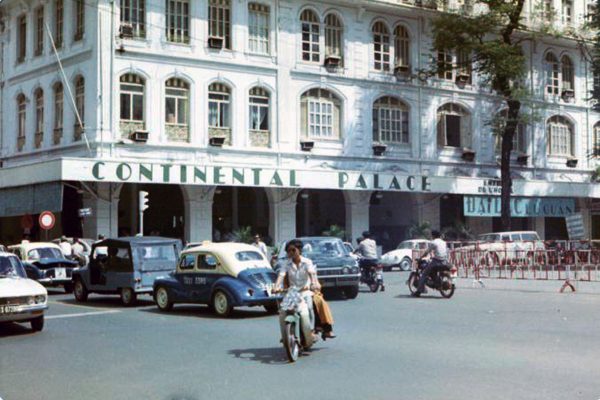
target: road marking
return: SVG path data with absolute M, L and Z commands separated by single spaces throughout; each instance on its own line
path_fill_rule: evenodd
M 45 316 L 45 319 L 51 319 L 70 318 L 86 316 L 99 315 L 116 313 L 120 313 L 122 311 L 118 310 L 104 310 L 106 311 L 101 311 L 82 313 L 64 314 L 48 316 Z

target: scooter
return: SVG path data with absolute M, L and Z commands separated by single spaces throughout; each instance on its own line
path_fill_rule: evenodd
M 292 287 L 287 289 L 285 295 L 280 303 L 280 309 L 285 311 L 284 325 L 285 324 L 282 340 L 287 357 L 290 362 L 295 362 L 302 353 L 303 350 L 309 348 L 306 344 L 305 338 L 301 328 L 301 316 L 299 310 L 300 305 L 304 302 L 300 292 L 297 288 Z
M 371 264 L 365 265 L 364 259 L 359 259 L 360 270 L 361 272 L 360 282 L 366 284 L 373 293 L 377 292 L 381 288 L 383 289 L 383 267 L 378 261 Z
M 455 291 L 455 282 L 457 275 L 457 269 L 453 266 L 445 266 L 444 268 L 440 268 L 437 272 L 428 277 L 426 281 L 426 286 L 440 292 L 441 296 L 448 299 L 452 297 Z M 420 294 L 418 290 L 419 281 L 426 267 L 429 265 L 430 261 L 423 259 L 419 259 L 417 263 L 417 268 L 411 272 L 406 283 L 412 296 L 418 297 Z

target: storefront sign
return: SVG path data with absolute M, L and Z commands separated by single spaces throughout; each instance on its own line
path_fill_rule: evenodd
M 585 229 L 584 224 L 583 217 L 581 213 L 577 213 L 570 216 L 565 217 L 566 226 L 567 226 L 568 235 L 570 240 L 577 240 L 584 239 L 585 233 Z
M 575 213 L 575 200 L 566 198 L 533 198 L 513 197 L 511 200 L 511 217 L 564 217 Z M 464 215 L 475 217 L 497 217 L 501 215 L 501 198 L 497 196 L 464 196 Z

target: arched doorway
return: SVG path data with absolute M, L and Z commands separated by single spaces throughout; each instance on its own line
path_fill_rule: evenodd
M 126 236 L 138 234 L 139 228 L 139 212 L 138 195 L 139 191 L 148 191 L 149 207 L 144 213 L 144 235 L 156 235 L 183 239 L 184 235 L 185 210 L 182 192 L 178 186 L 174 185 L 144 184 L 127 184 L 121 189 L 119 204 L 119 236 Z
M 400 241 L 408 239 L 408 231 L 411 225 L 418 221 L 418 213 L 415 205 L 417 200 L 414 194 L 407 193 L 385 192 L 377 191 L 372 194 L 369 203 L 369 231 L 374 234 L 378 244 L 382 246 L 383 253 L 395 248 Z
M 346 215 L 345 208 L 345 201 L 342 192 L 338 190 L 320 190 L 304 189 L 298 195 L 296 209 L 296 226 L 297 236 L 317 236 L 330 229 L 333 224 L 345 230 Z
M 261 188 L 218 186 L 215 191 L 213 201 L 213 240 L 218 241 L 239 240 L 239 235 L 234 235 L 234 233 L 240 233 L 243 228 L 250 228 L 249 232 L 253 235 L 257 233 L 262 236 L 267 244 L 271 243 L 269 236 L 269 205 L 267 196 L 265 190 Z

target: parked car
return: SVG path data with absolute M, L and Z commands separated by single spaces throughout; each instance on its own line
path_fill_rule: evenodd
M 328 289 L 332 289 L 343 293 L 347 298 L 352 299 L 356 298 L 359 292 L 359 287 L 360 273 L 357 260 L 352 256 L 339 238 L 331 237 L 301 237 L 300 239 L 304 244 L 302 255 L 312 260 L 316 267 L 318 278 L 323 288 Z M 277 263 L 275 269 L 278 270 L 287 257 L 285 250 L 285 241 L 279 248 Z
M 277 300 L 279 296 L 271 294 L 277 276 L 270 266 L 266 257 L 256 247 L 247 244 L 226 242 L 224 243 L 205 243 L 182 252 L 176 271 L 167 276 L 156 279 L 154 283 L 154 299 L 159 309 L 163 311 L 170 310 L 175 303 L 185 303 L 208 304 L 220 317 L 226 317 L 230 315 L 234 307 L 245 306 L 263 306 L 268 312 L 273 313 L 277 312 Z
M 17 256 L 22 262 L 28 277 L 37 281 L 43 285 L 49 287 L 57 287 L 62 286 L 66 293 L 71 293 L 73 289 L 71 277 L 73 270 L 78 266 L 77 262 L 65 258 L 59 246 L 53 243 L 23 241 L 20 244 L 9 246 L 9 251 Z
M 130 306 L 135 303 L 138 295 L 143 294 L 151 294 L 154 281 L 157 277 L 162 276 L 176 269 L 178 256 L 181 249 L 181 241 L 176 239 L 157 237 L 124 237 L 116 239 L 106 239 L 92 245 L 92 251 L 89 264 L 85 267 L 77 269 L 73 274 L 74 295 L 76 300 L 82 302 L 86 301 L 90 293 L 111 294 L 119 294 L 123 305 Z
M 418 251 L 420 256 L 426 251 L 429 245 L 430 241 L 425 239 L 416 239 L 412 240 L 407 240 L 400 243 L 396 249 L 386 253 L 382 256 L 380 261 L 383 266 L 385 271 L 389 271 L 393 268 L 398 268 L 403 271 L 411 270 L 412 266 L 414 252 Z
M 497 264 L 521 258 L 531 257 L 535 251 L 545 250 L 546 248 L 544 243 L 535 231 L 514 231 L 510 232 L 506 232 L 488 233 L 479 235 L 477 244 L 461 247 L 461 251 L 468 250 L 478 250 L 488 262 Z
M 44 312 L 47 308 L 47 290 L 39 283 L 27 277 L 25 270 L 20 260 L 13 254 L 2 252 L 0 254 L 0 322 L 29 322 L 33 331 L 41 331 L 44 326 Z

